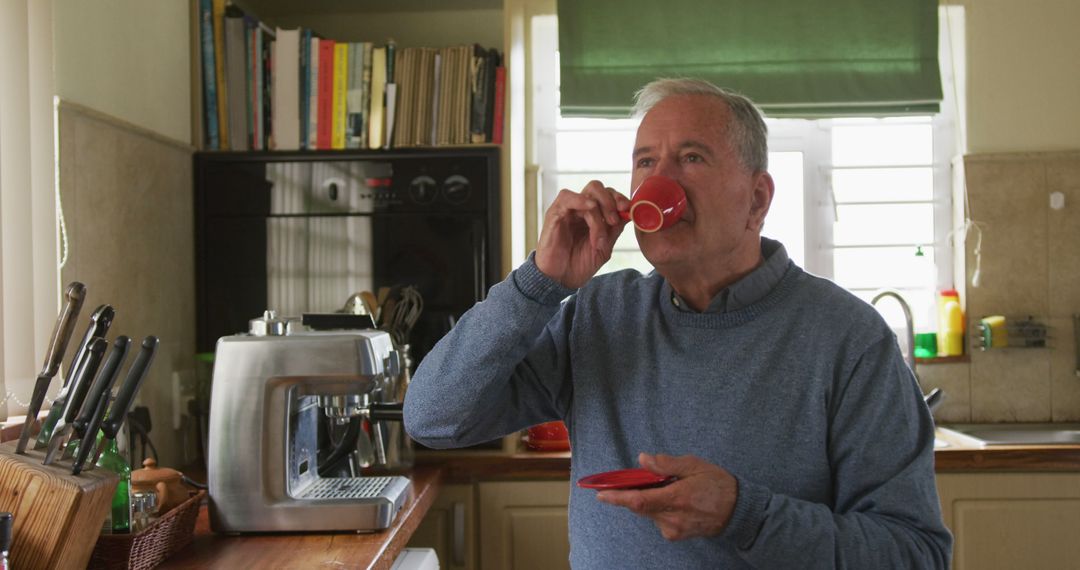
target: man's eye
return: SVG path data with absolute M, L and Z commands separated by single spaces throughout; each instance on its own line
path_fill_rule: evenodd
M 636 163 L 637 168 L 643 168 L 651 166 L 653 163 L 653 159 L 649 158 L 641 158 Z
M 689 162 L 695 163 L 704 161 L 700 155 L 696 154 L 689 154 L 684 157 L 684 161 Z

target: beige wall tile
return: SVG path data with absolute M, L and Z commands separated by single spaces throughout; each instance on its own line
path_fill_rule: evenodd
M 1050 372 L 1052 411 L 1052 420 L 1056 422 L 1076 422 L 1080 420 L 1080 364 L 1075 341 L 1076 335 L 1072 319 L 1063 317 L 1049 319 L 1051 339 Z
M 984 159 L 967 160 L 965 166 L 970 216 L 979 223 L 982 231 L 982 254 L 980 287 L 967 287 L 966 305 L 970 317 L 975 318 L 991 314 L 1020 315 L 1045 315 L 1047 311 L 1047 237 L 1045 185 L 1045 169 L 1041 161 L 1006 158 L 994 160 Z M 974 250 L 978 242 L 974 235 L 969 235 L 966 242 L 966 260 L 969 278 L 975 267 Z
M 974 351 L 971 356 L 971 406 L 973 422 L 1045 422 L 1051 420 L 1051 396 L 1049 376 L 1050 362 L 1050 351 L 1046 349 L 1033 349 L 1007 348 L 987 351 Z
M 924 392 L 928 393 L 935 388 L 939 388 L 943 391 L 944 399 L 934 413 L 935 420 L 939 423 L 965 423 L 971 421 L 971 384 L 970 371 L 971 367 L 969 363 L 951 363 L 947 364 L 917 365 L 917 370 L 921 386 Z
M 1048 271 L 1049 317 L 1063 317 L 1080 312 L 1080 153 L 1057 155 L 1047 160 L 1047 186 L 1044 199 L 1047 212 L 1049 263 Z M 1065 197 L 1065 207 L 1059 211 L 1049 208 L 1049 195 L 1054 192 L 1062 192 Z

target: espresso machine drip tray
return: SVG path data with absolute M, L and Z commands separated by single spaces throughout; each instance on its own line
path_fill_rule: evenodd
M 322 478 L 318 479 L 300 493 L 296 498 L 308 500 L 368 499 L 382 496 L 387 487 L 392 483 L 395 477 L 372 477 L 367 476 L 351 478 Z

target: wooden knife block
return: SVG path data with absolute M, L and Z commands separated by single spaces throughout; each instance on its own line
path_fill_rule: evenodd
M 0 510 L 13 513 L 13 542 L 10 554 L 12 567 L 22 569 L 85 569 L 108 513 L 119 476 L 101 469 L 84 471 L 77 476 L 71 474 L 71 461 L 59 461 L 49 466 L 42 465 L 44 450 L 32 450 L 32 439 L 24 456 L 15 453 L 15 441 L 0 444 Z

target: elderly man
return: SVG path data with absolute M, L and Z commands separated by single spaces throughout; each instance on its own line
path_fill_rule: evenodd
M 657 233 L 636 232 L 641 249 L 656 270 L 645 276 L 630 270 L 595 277 L 625 225 L 619 214 L 629 209 L 628 198 L 594 180 L 579 193 L 563 190 L 547 212 L 536 252 L 467 314 L 421 363 L 405 401 L 405 429 L 420 442 L 439 448 L 472 445 L 552 419 L 565 420 L 572 440 L 572 478 L 639 465 L 676 481 L 659 489 L 594 491 L 571 486 L 570 519 L 571 564 L 576 568 L 935 568 L 949 565 L 952 538 L 942 522 L 934 480 L 932 419 L 890 329 L 870 306 L 828 281 L 808 274 L 790 261 L 782 244 L 759 236 L 775 190 L 767 168 L 766 126 L 750 100 L 697 79 L 657 80 L 638 93 L 637 110 L 644 113 L 633 152 L 633 186 L 652 174 L 674 178 L 686 191 L 688 206 L 680 222 Z

